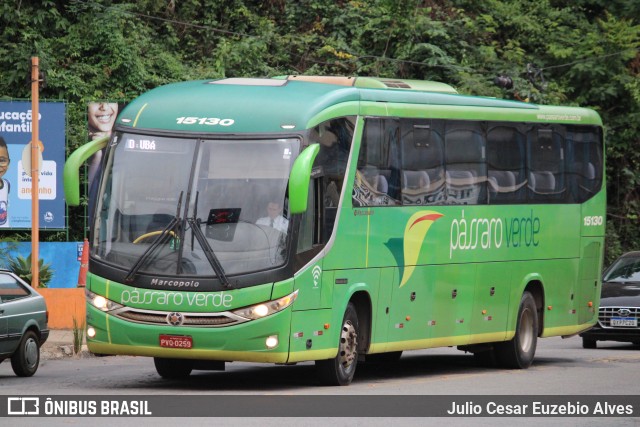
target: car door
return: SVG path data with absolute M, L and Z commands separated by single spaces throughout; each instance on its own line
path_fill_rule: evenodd
M 28 289 L 19 284 L 17 280 L 11 274 L 0 272 L 0 354 L 12 353 L 17 346 L 21 338 L 21 334 L 25 318 L 24 314 L 25 306 L 31 294 Z
M 5 315 L 5 309 L 4 304 L 2 300 L 2 296 L 0 296 L 0 356 L 10 351 L 8 344 L 8 340 L 7 333 L 8 329 L 7 318 Z

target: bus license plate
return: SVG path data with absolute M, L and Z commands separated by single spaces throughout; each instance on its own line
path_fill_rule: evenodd
M 163 335 L 161 334 L 159 337 L 160 347 L 170 348 L 174 348 L 191 349 L 193 346 L 193 341 L 191 336 L 185 336 Z
M 635 318 L 611 318 L 610 322 L 611 326 L 634 327 L 637 327 L 637 319 Z

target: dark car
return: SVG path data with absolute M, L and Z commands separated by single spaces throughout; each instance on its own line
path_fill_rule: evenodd
M 48 321 L 48 314 L 45 299 L 31 287 L 12 272 L 0 269 L 0 362 L 10 357 L 12 368 L 16 375 L 25 377 L 32 376 L 38 369 L 40 358 L 40 348 L 49 336 Z
M 598 341 L 611 341 L 630 342 L 640 346 L 640 331 L 638 319 L 640 318 L 640 251 L 633 251 L 625 254 L 619 258 L 604 272 L 598 322 L 593 328 L 581 334 L 584 348 L 596 348 Z

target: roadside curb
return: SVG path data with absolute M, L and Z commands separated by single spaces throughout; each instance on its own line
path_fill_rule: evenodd
M 41 360 L 56 360 L 70 358 L 79 358 L 94 357 L 93 353 L 88 350 L 84 335 L 82 338 L 82 345 L 78 354 L 74 353 L 74 331 L 67 329 L 51 329 L 49 332 L 48 338 L 40 348 L 40 356 Z
M 84 358 L 95 357 L 94 354 L 89 351 L 86 345 L 83 345 L 80 352 L 74 355 L 73 345 L 46 345 L 41 348 L 40 355 L 41 360 L 55 360 L 71 358 Z

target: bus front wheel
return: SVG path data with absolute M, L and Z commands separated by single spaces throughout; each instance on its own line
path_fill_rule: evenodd
M 192 368 L 192 362 L 189 360 L 161 358 L 155 357 L 154 362 L 157 373 L 163 378 L 168 379 L 182 379 L 187 377 L 191 374 Z
M 316 366 L 320 382 L 324 385 L 341 386 L 348 385 L 352 382 L 355 372 L 358 359 L 358 343 L 359 325 L 356 308 L 352 303 L 349 303 L 345 312 L 340 335 L 338 353 L 336 357 L 332 359 L 316 361 Z
M 495 356 L 500 366 L 508 368 L 525 369 L 529 367 L 533 361 L 536 349 L 538 332 L 538 315 L 535 300 L 533 296 L 530 292 L 524 291 L 519 307 L 515 335 L 511 340 L 497 345 L 495 349 Z

